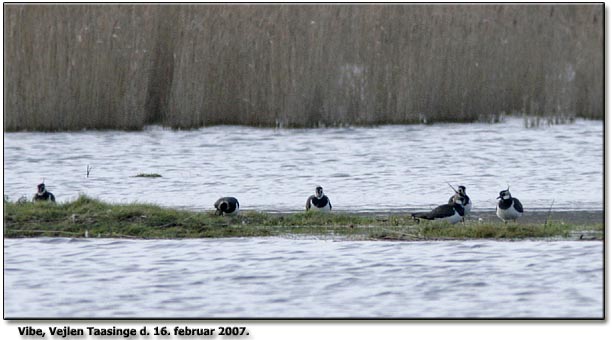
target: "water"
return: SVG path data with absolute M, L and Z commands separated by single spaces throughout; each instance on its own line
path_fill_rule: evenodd
M 4 311 L 7 318 L 38 317 L 62 318 L 67 317 L 143 317 L 212 318 L 363 317 L 438 318 L 442 317 L 527 318 L 600 318 L 603 314 L 603 243 L 568 241 L 555 242 L 537 241 L 513 242 L 481 241 L 425 242 L 365 242 L 271 238 L 172 240 L 133 240 L 41 238 L 37 239 L 6 239 L 4 253 Z
M 579 120 L 574 124 L 525 129 L 521 119 L 509 119 L 502 124 L 447 124 L 353 128 L 283 130 L 242 127 L 212 127 L 189 131 L 173 131 L 154 127 L 141 132 L 91 131 L 72 133 L 4 133 L 4 194 L 14 200 L 25 194 L 30 199 L 43 177 L 48 188 L 61 201 L 71 200 L 83 193 L 111 202 L 147 202 L 196 210 L 209 210 L 218 196 L 233 195 L 240 199 L 242 208 L 269 211 L 300 211 L 317 184 L 323 185 L 336 210 L 360 211 L 421 209 L 445 203 L 452 193 L 446 182 L 465 186 L 474 203 L 474 210 L 493 210 L 498 192 L 510 184 L 511 192 L 522 201 L 527 210 L 548 209 L 554 198 L 554 210 L 603 210 L 603 122 Z M 140 172 L 162 174 L 162 178 L 134 178 Z M 87 164 L 94 166 L 89 178 L 85 178 Z
M 5 239 L 4 268 L 5 317 L 120 317 L 236 318 L 251 317 L 490 317 L 568 317 L 593 318 L 602 317 L 603 242 L 496 242 L 492 241 L 446 242 L 364 242 L 268 238 L 197 240 L 126 240 L 42 238 L 38 239 Z M 554 210 L 603 210 L 603 122 L 578 120 L 575 124 L 525 129 L 521 119 L 509 119 L 503 124 L 448 124 L 354 128 L 286 130 L 239 127 L 212 127 L 189 131 L 174 131 L 153 127 L 141 132 L 89 131 L 70 133 L 4 133 L 4 192 L 12 201 L 24 195 L 31 197 L 42 178 L 59 201 L 68 201 L 83 193 L 110 202 L 145 202 L 196 210 L 210 210 L 214 201 L 223 194 L 239 197 L 243 209 L 271 211 L 300 211 L 316 185 L 323 185 L 337 211 L 407 211 L 444 203 L 452 193 L 446 182 L 466 185 L 476 210 L 492 210 L 498 192 L 510 184 L 512 193 L 520 198 L 527 210 L 548 209 L 554 198 Z M 161 178 L 133 178 L 141 172 L 162 174 Z M 93 166 L 89 179 L 85 176 L 87 165 Z

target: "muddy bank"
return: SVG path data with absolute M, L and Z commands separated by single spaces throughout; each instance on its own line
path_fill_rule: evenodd
M 604 210 L 598 210 L 554 211 L 550 212 L 544 210 L 538 210 L 534 211 L 526 211 L 522 217 L 516 222 L 519 224 L 536 224 L 545 223 L 547 220 L 551 222 L 562 222 L 568 224 L 576 224 L 589 225 L 593 224 L 604 223 Z M 398 210 L 379 212 L 362 212 L 346 211 L 335 211 L 338 213 L 368 217 L 377 217 L 382 220 L 392 216 L 404 216 L 416 212 L 416 210 Z M 471 222 L 480 222 L 493 224 L 502 223 L 496 215 L 494 210 L 480 210 L 478 211 L 472 211 L 467 220 Z M 283 215 L 296 213 L 300 211 L 293 211 L 291 212 L 267 212 Z
M 547 221 L 561 221 L 568 224 L 587 224 L 604 223 L 604 211 L 553 211 L 549 213 L 548 211 L 526 211 L 524 215 L 518 220 L 518 223 L 523 224 L 536 224 L 543 223 Z M 481 219 L 485 222 L 490 222 L 499 221 L 494 210 L 489 211 L 480 211 L 472 213 L 469 218 L 477 220 Z

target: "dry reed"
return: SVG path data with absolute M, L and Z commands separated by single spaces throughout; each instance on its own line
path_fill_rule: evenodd
M 86 128 L 138 129 L 151 122 L 182 129 L 217 124 L 295 127 L 446 122 L 495 121 L 500 114 L 517 112 L 532 115 L 564 115 L 603 119 L 603 5 L 283 5 L 30 5 L 4 4 L 4 130 L 70 130 Z

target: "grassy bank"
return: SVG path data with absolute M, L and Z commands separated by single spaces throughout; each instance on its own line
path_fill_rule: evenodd
M 372 215 L 299 213 L 291 214 L 275 214 L 255 212 L 247 212 L 235 217 L 216 216 L 213 212 L 196 212 L 172 209 L 145 204 L 109 204 L 82 195 L 75 201 L 61 204 L 4 202 L 4 237 L 38 237 L 42 236 L 87 237 L 172 238 L 248 237 L 265 236 L 303 236 L 336 237 L 359 240 L 414 240 L 561 238 L 577 239 L 582 235 L 587 235 L 589 239 L 602 239 L 603 224 L 567 224 L 562 221 L 554 221 L 544 224 L 523 225 L 496 223 L 482 223 L 471 221 L 453 226 L 441 223 L 427 222 L 415 223 L 408 215 L 376 216 Z
M 30 130 L 137 129 L 151 123 L 178 128 L 191 128 L 219 124 L 295 127 L 453 122 L 492 121 L 502 113 L 518 112 L 533 115 L 565 115 L 603 119 L 603 68 L 604 4 L 386 5 L 162 5 L 39 5 L 5 4 L 4 9 L 4 124 L 6 131 Z

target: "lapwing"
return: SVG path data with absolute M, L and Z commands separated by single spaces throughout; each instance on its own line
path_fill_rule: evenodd
M 453 197 L 452 202 L 447 204 L 441 205 L 435 208 L 429 212 L 424 212 L 414 213 L 411 215 L 413 219 L 417 220 L 421 219 L 434 220 L 446 221 L 452 224 L 462 221 L 465 213 L 463 199 L 459 197 Z
M 508 189 L 501 191 L 496 199 L 499 199 L 496 210 L 496 213 L 499 218 L 505 222 L 509 220 L 515 221 L 522 216 L 523 212 L 523 207 L 520 201 L 516 198 L 512 197 L 508 186 Z
M 238 214 L 239 210 L 239 203 L 237 199 L 233 197 L 221 197 L 213 204 L 216 209 L 216 214 L 221 216 L 226 215 L 234 215 Z
M 453 203 L 454 199 L 457 197 L 462 199 L 464 210 L 464 215 L 467 216 L 470 212 L 472 207 L 472 203 L 469 197 L 466 193 L 466 187 L 462 185 L 457 188 L 459 189 L 455 191 L 455 195 L 451 196 L 448 201 L 449 204 Z
M 315 195 L 311 195 L 307 200 L 306 205 L 306 211 L 331 211 L 332 207 L 331 203 L 328 197 L 323 193 L 323 189 L 321 186 L 317 186 L 315 190 Z
M 44 183 L 40 183 L 37 187 L 37 193 L 34 195 L 33 200 L 34 202 L 39 201 L 46 201 L 55 202 L 55 197 L 51 192 L 47 191 Z

